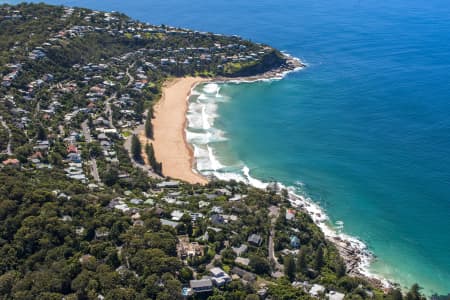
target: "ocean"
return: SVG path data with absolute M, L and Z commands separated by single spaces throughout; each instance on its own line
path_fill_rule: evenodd
M 326 211 L 330 224 L 342 224 L 344 233 L 357 237 L 365 243 L 376 258 L 369 271 L 400 283 L 404 288 L 418 281 L 426 293 L 450 293 L 450 117 L 450 3 L 442 0 L 379 1 L 371 0 L 287 0 L 281 1 L 193 0 L 186 2 L 171 0 L 136 1 L 98 1 L 74 0 L 45 2 L 87 7 L 96 9 L 121 11 L 135 18 L 155 24 L 166 24 L 226 34 L 236 34 L 252 40 L 269 44 L 299 58 L 308 65 L 305 69 L 287 75 L 283 80 L 252 83 L 205 85 L 197 87 L 191 100 L 188 138 L 196 147 L 198 168 L 205 173 L 213 172 L 229 178 L 243 177 L 257 185 L 277 180 L 297 193 L 309 197 Z

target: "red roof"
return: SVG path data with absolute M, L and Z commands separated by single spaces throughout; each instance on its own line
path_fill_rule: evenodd
M 70 144 L 67 148 L 67 152 L 70 153 L 78 153 L 78 150 L 76 146 L 72 144 Z
M 42 159 L 43 157 L 42 153 L 39 151 L 35 152 L 32 156 L 31 154 L 30 158 L 33 159 L 37 158 Z
M 11 159 L 8 159 L 2 162 L 4 166 L 5 164 L 5 166 L 8 165 L 18 165 L 20 163 L 18 159 L 14 159 L 10 158 Z

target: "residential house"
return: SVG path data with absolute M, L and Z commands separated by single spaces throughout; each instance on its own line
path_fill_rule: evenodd
M 199 201 L 198 205 L 200 209 L 204 207 L 206 207 L 210 205 L 210 203 L 205 201 Z
M 233 268 L 230 273 L 233 274 L 237 275 L 243 280 L 249 282 L 254 282 L 257 278 L 257 276 L 253 273 L 247 271 L 238 267 L 233 267 Z
M 224 224 L 225 222 L 225 220 L 221 215 L 215 214 L 210 217 L 211 222 L 216 225 Z
M 177 210 L 175 210 L 171 212 L 171 219 L 174 221 L 180 221 L 184 214 L 184 212 Z
M 143 203 L 143 200 L 142 199 L 134 198 L 130 200 L 130 204 L 131 203 L 135 205 L 139 205 Z
M 178 188 L 179 184 L 179 182 L 177 181 L 163 181 L 165 182 L 161 182 L 157 184 L 157 188 Z
M 164 219 L 160 219 L 161 225 L 168 226 L 175 228 L 180 224 L 177 222 L 172 221 Z
M 72 162 L 76 163 L 80 163 L 82 162 L 81 157 L 78 153 L 70 153 L 67 155 L 67 159 Z
M 211 212 L 217 214 L 222 214 L 223 212 L 223 208 L 218 206 L 214 206 L 213 208 L 212 206 Z
M 186 259 L 187 257 L 202 256 L 204 255 L 204 246 L 203 246 L 196 242 L 190 242 L 188 236 L 179 236 L 178 238 L 177 251 L 178 256 L 183 259 Z
M 91 259 L 95 259 L 92 255 L 86 254 L 82 256 L 81 256 L 79 260 L 80 263 L 83 264 L 87 264 Z
M 242 246 L 236 247 L 232 247 L 232 251 L 238 256 L 240 256 L 247 252 L 248 248 L 248 246 L 244 244 L 240 245 Z
M 191 288 L 193 292 L 198 293 L 211 292 L 213 289 L 213 284 L 211 279 L 203 279 L 199 280 L 190 280 L 190 288 Z
M 294 219 L 296 214 L 296 211 L 292 209 L 287 209 L 286 212 L 285 218 L 289 221 Z
M 105 238 L 109 236 L 109 230 L 106 228 L 99 228 L 95 230 L 95 237 L 96 239 L 100 239 Z
M 219 267 L 215 267 L 210 270 L 210 273 L 212 277 L 211 279 L 215 285 L 219 287 L 223 286 L 227 283 L 231 281 L 231 277 L 220 268 Z
M 78 149 L 77 148 L 74 144 L 70 144 L 67 148 L 67 153 L 78 153 Z
M 144 221 L 142 220 L 136 220 L 133 222 L 133 226 L 136 227 L 140 227 L 144 226 Z
M 248 266 L 250 262 L 250 259 L 241 257 L 237 257 L 235 260 L 235 263 L 240 264 L 244 266 Z
M 290 244 L 292 248 L 296 249 L 300 248 L 300 241 L 298 237 L 294 235 L 293 234 L 290 238 Z
M 262 237 L 260 235 L 256 234 L 251 234 L 248 239 L 247 242 L 255 246 L 261 246 L 262 242 Z
M 35 150 L 47 151 L 49 148 L 49 141 L 47 140 L 43 141 L 37 141 L 37 145 L 32 148 Z
M 228 189 L 222 188 L 221 189 L 217 189 L 215 190 L 218 195 L 231 196 L 232 194 Z
M 82 236 L 84 234 L 85 230 L 85 228 L 81 226 L 77 227 L 76 226 L 75 232 L 78 236 Z
M 246 197 L 239 194 L 237 194 L 235 195 L 231 198 L 230 197 L 229 201 L 232 202 L 240 201 L 244 198 Z
M 199 219 L 204 217 L 205 216 L 201 213 L 190 213 L 190 216 L 192 220 L 192 222 L 196 222 Z
M 315 297 L 319 296 L 319 294 L 321 294 L 325 292 L 325 287 L 321 285 L 318 284 L 314 284 L 311 288 L 309 292 L 309 294 Z
M 18 167 L 20 166 L 20 161 L 18 159 L 12 158 L 10 158 L 5 160 L 1 163 L 5 166 L 9 166 Z
M 326 296 L 327 296 L 329 300 L 343 300 L 345 296 L 345 294 L 338 292 L 334 291 L 330 291 Z

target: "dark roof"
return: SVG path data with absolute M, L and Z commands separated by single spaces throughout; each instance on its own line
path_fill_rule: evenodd
M 215 214 L 211 216 L 211 222 L 215 224 L 223 224 L 225 220 L 224 219 L 221 215 Z
M 213 286 L 211 279 L 202 279 L 200 280 L 190 280 L 190 287 L 194 289 L 201 288 L 206 288 L 211 287 L 212 289 L 212 284 Z
M 160 219 L 161 225 L 169 226 L 174 228 L 178 226 L 179 223 L 177 222 L 172 221 L 164 219 Z
M 260 235 L 256 234 L 253 234 L 249 236 L 248 241 L 250 243 L 252 243 L 256 245 L 260 245 L 262 243 L 262 239 Z
M 252 273 L 238 267 L 233 267 L 232 271 L 231 269 L 231 274 L 235 274 L 246 280 L 247 280 L 251 281 L 256 280 L 256 275 Z

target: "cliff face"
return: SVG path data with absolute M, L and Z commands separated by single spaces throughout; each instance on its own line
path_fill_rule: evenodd
M 270 52 L 263 56 L 259 62 L 248 64 L 244 64 L 237 66 L 232 66 L 227 70 L 225 70 L 225 76 L 230 77 L 242 77 L 259 75 L 269 71 L 277 69 L 281 67 L 286 64 L 286 58 L 282 56 L 282 54 L 275 50 Z

